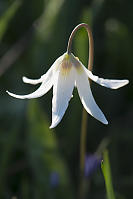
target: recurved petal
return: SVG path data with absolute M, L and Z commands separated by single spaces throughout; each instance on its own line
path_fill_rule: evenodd
M 90 79 L 102 86 L 113 89 L 117 89 L 126 85 L 129 83 L 129 80 L 117 80 L 113 79 L 115 80 L 109 79 L 100 78 L 97 76 L 93 75 L 91 71 L 90 71 L 86 68 L 83 66 L 83 67 L 87 74 Z
M 56 127 L 61 120 L 68 106 L 68 104 L 71 98 L 74 86 L 75 80 L 75 75 L 74 70 L 72 67 L 70 71 L 64 75 L 59 71 L 56 72 L 55 81 L 53 82 L 55 82 L 53 86 L 53 91 L 52 108 L 52 123 L 50 127 L 51 128 L 52 128 Z
M 47 81 L 52 77 L 53 73 L 53 69 L 56 63 L 55 61 L 54 63 L 50 68 L 45 74 L 40 77 L 42 78 L 36 79 L 30 79 L 26 77 L 23 77 L 22 79 L 24 83 L 32 84 L 35 85 L 43 82 L 44 80 L 46 82 Z
M 89 81 L 87 76 L 85 72 L 81 73 L 83 74 L 77 74 L 76 80 L 76 84 L 80 98 L 83 105 L 87 112 L 95 118 L 101 122 L 105 124 L 108 124 L 108 122 L 105 117 L 104 115 L 96 103 L 93 97 L 90 87 Z
M 42 81 L 41 77 L 40 79 L 30 79 L 24 76 L 25 77 L 22 77 L 23 82 L 26 83 L 35 85 L 41 83 Z
M 22 99 L 26 99 L 37 98 L 42 96 L 48 92 L 51 88 L 53 84 L 53 82 L 52 77 L 50 78 L 46 81 L 43 81 L 40 87 L 34 92 L 30 94 L 26 95 L 17 95 L 12 93 L 8 91 L 6 91 L 9 95 L 15 98 Z

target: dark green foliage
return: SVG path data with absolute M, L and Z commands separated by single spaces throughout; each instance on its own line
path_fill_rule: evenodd
M 78 194 L 79 176 L 79 166 L 80 134 L 82 110 L 82 106 L 77 91 L 74 89 L 74 96 L 71 100 L 65 115 L 60 123 L 54 130 L 50 130 L 52 91 L 41 98 L 35 100 L 23 101 L 12 98 L 5 93 L 7 89 L 16 93 L 30 93 L 38 87 L 23 84 L 21 80 L 22 75 L 31 78 L 38 78 L 47 71 L 55 60 L 66 51 L 67 43 L 70 34 L 73 28 L 79 23 L 86 22 L 92 27 L 94 38 L 94 66 L 93 71 L 96 75 L 107 78 L 121 79 L 125 78 L 130 80 L 130 84 L 118 90 L 111 90 L 92 83 L 92 91 L 97 102 L 107 117 L 110 125 L 104 126 L 89 115 L 88 116 L 87 153 L 94 153 L 103 139 L 107 137 L 110 141 L 108 147 L 112 172 L 112 179 L 116 196 L 119 199 L 127 198 L 132 199 L 133 175 L 132 161 L 133 141 L 133 121 L 132 123 L 133 105 L 132 77 L 133 71 L 132 63 L 133 41 L 133 25 L 132 21 L 133 17 L 133 1 L 109 0 L 108 1 L 102 0 L 33 0 L 0 0 L 0 92 L 0 199 L 8 199 L 14 196 L 21 199 L 66 199 L 77 198 Z M 93 199 L 101 199 L 106 198 L 104 182 L 100 169 L 89 179 L 87 179 L 88 189 L 86 198 Z M 88 57 L 88 39 L 85 30 L 79 30 L 73 41 L 73 52 L 87 67 Z

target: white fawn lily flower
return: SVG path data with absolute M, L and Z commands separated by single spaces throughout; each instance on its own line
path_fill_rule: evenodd
M 91 71 L 86 68 L 73 54 L 68 51 L 65 53 L 56 60 L 46 74 L 44 74 L 41 78 L 36 80 L 30 79 L 23 77 L 23 81 L 26 83 L 33 84 L 37 84 L 41 83 L 41 86 L 34 92 L 30 94 L 26 95 L 17 95 L 12 93 L 8 91 L 7 92 L 9 95 L 15 98 L 22 99 L 28 99 L 37 98 L 42 96 L 48 92 L 52 87 L 53 86 L 52 112 L 52 123 L 50 127 L 51 128 L 52 128 L 56 127 L 61 120 L 68 106 L 70 99 L 71 99 L 74 86 L 77 87 L 80 98 L 83 105 L 86 111 L 95 118 L 104 124 L 108 124 L 108 122 L 105 117 L 104 115 L 96 103 L 93 97 L 90 86 L 89 78 L 102 86 L 113 89 L 117 89 L 128 84 L 129 80 L 112 80 L 100 78 L 97 76 L 93 75 Z
M 36 84 L 41 83 L 41 86 L 34 92 L 30 94 L 26 95 L 16 95 L 7 91 L 7 93 L 13 97 L 20 99 L 28 99 L 37 98 L 42 96 L 48 92 L 52 87 L 53 85 L 53 89 L 52 112 L 52 124 L 49 128 L 54 128 L 61 120 L 68 106 L 68 104 L 71 98 L 74 87 L 75 86 L 77 87 L 80 98 L 83 105 L 87 112 L 93 116 L 95 118 L 105 124 L 109 124 L 108 123 L 104 115 L 97 105 L 94 99 L 90 88 L 90 84 L 88 78 L 88 77 L 95 82 L 101 85 L 112 89 L 116 89 L 126 85 L 127 83 L 128 85 L 128 80 L 112 80 L 100 78 L 97 76 L 93 75 L 91 71 L 89 71 L 73 54 L 69 54 L 65 53 L 57 59 L 51 67 L 46 74 L 42 75 L 40 79 L 34 80 L 23 77 L 23 81 L 26 83 L 32 84 Z

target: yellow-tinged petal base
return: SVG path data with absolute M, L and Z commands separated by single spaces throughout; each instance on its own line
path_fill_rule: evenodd
M 71 70 L 72 66 L 71 59 L 70 61 L 70 56 L 71 55 L 65 54 L 64 58 L 61 64 L 60 70 L 62 75 L 64 76 L 68 75 Z
M 73 67 L 77 70 L 78 73 L 82 73 L 83 71 L 83 69 L 79 60 L 77 56 L 76 58 L 73 54 L 68 55 L 70 54 L 65 54 L 64 58 L 61 64 L 61 71 L 62 75 L 68 75 L 68 74 L 71 70 L 72 66 Z
M 72 64 L 77 71 L 78 73 L 82 73 L 84 71 L 82 67 L 78 57 L 75 57 L 72 53 L 70 58 L 72 63 Z
M 70 72 L 72 68 L 76 69 L 77 72 L 80 73 L 84 72 L 82 65 L 78 58 L 76 57 L 72 54 L 65 53 L 62 58 L 62 60 L 59 64 L 58 61 L 55 69 L 56 71 L 59 70 L 62 76 L 66 76 L 69 75 Z

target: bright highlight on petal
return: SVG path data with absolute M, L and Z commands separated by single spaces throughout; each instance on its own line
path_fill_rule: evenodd
M 48 80 L 50 81 L 44 82 L 43 82 L 39 88 L 34 92 L 30 94 L 26 95 L 17 95 L 12 93 L 8 91 L 6 91 L 9 95 L 15 98 L 22 99 L 28 99 L 37 98 L 42 96 L 48 92 L 51 88 L 53 84 L 52 79 Z
M 74 88 L 75 78 L 74 79 L 75 75 L 74 70 L 71 70 L 71 73 L 70 73 L 65 76 L 61 74 L 63 73 L 58 72 L 56 73 L 56 77 L 55 82 L 53 87 L 53 91 L 52 108 L 52 123 L 50 127 L 50 128 L 54 128 L 61 120 L 68 106 L 68 104 L 71 98 L 73 89 Z
M 90 79 L 102 86 L 113 89 L 117 89 L 122 87 L 128 84 L 129 82 L 129 80 L 118 80 L 99 78 L 99 77 L 92 74 L 92 72 L 87 69 L 83 66 L 85 71 L 86 71 L 87 74 Z
M 40 79 L 30 79 L 24 76 L 25 77 L 22 77 L 23 82 L 26 83 L 35 85 L 41 83 L 42 81 L 41 77 Z
M 9 95 L 15 98 L 22 99 L 28 99 L 37 98 L 42 96 L 48 92 L 51 88 L 53 85 L 52 74 L 52 70 L 49 70 L 47 73 L 38 80 L 32 80 L 25 77 L 23 79 L 24 82 L 27 83 L 33 84 L 37 84 L 42 82 L 41 86 L 34 92 L 30 94 L 26 95 L 17 95 L 12 93 L 8 91 L 7 92 Z M 43 83 L 42 81 L 43 78 Z
M 76 84 L 80 98 L 83 105 L 87 112 L 95 118 L 104 124 L 108 124 L 108 122 L 105 117 L 101 110 L 100 109 L 97 105 L 94 99 L 91 91 L 90 86 L 87 75 L 84 73 L 86 72 L 82 73 L 82 75 L 77 75 L 76 82 Z
M 26 95 L 17 95 L 12 93 L 8 91 L 6 91 L 9 95 L 15 98 L 22 99 L 28 99 L 37 98 L 42 96 L 48 92 L 51 88 L 53 85 L 53 77 L 52 79 L 53 73 L 54 63 L 51 67 L 47 72 L 47 73 L 40 77 L 42 78 L 35 80 L 31 79 L 26 78 L 28 77 L 24 77 L 22 78 L 25 83 L 34 84 L 34 85 L 42 82 L 41 86 L 34 92 L 30 94 Z

